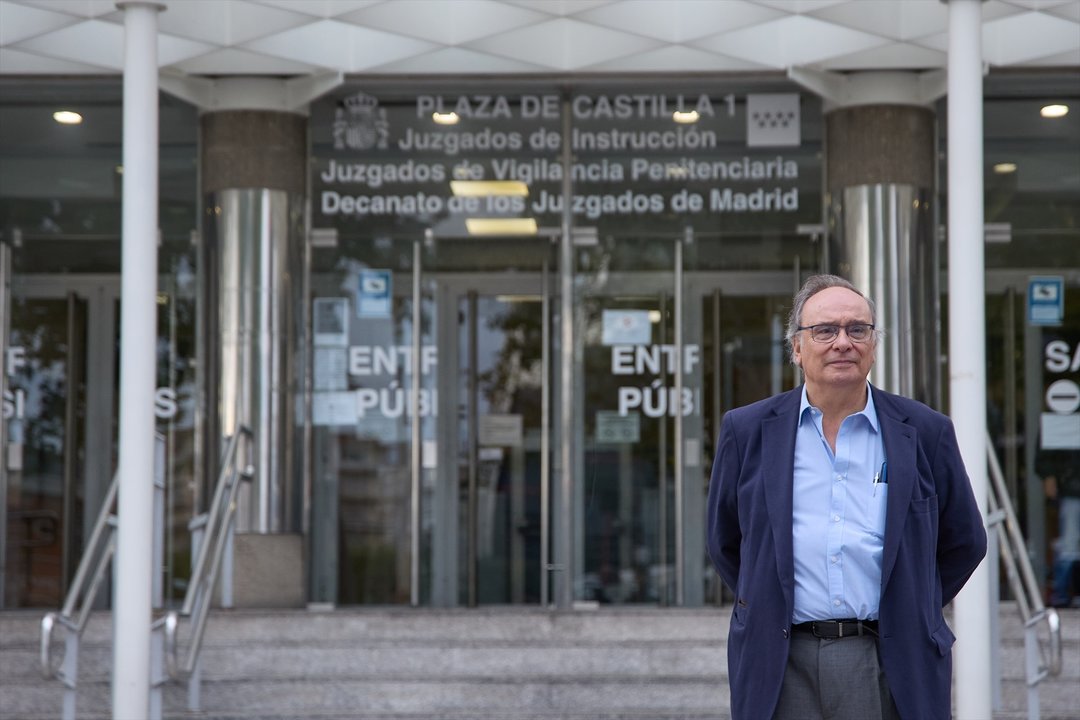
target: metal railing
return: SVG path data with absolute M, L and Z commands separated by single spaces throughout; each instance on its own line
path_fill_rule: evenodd
M 76 695 L 79 648 L 95 599 L 104 580 L 116 548 L 116 515 L 114 511 L 118 490 L 118 474 L 113 477 L 70 589 L 61 610 L 46 613 L 41 622 L 40 663 L 43 674 L 49 679 L 56 678 L 65 685 L 63 718 L 75 718 Z M 52 651 L 54 629 L 59 625 L 65 629 L 65 651 L 59 662 L 54 662 Z
M 194 519 L 192 524 L 203 527 L 202 538 L 198 545 L 196 559 L 181 610 L 168 612 L 154 625 L 163 627 L 165 664 L 169 677 L 188 682 L 188 710 L 198 711 L 200 681 L 199 656 L 205 634 L 208 615 L 224 555 L 231 538 L 236 509 L 236 497 L 241 481 L 251 481 L 255 469 L 248 461 L 253 434 L 247 426 L 241 426 L 231 438 L 224 452 L 212 504 L 208 512 Z M 178 637 L 181 617 L 190 618 L 190 638 L 183 658 L 179 658 Z M 246 443 L 245 452 L 241 452 L 241 440 Z
M 96 599 L 105 580 L 116 549 L 117 527 L 116 503 L 119 485 L 119 473 L 116 473 L 108 489 L 61 610 L 46 613 L 42 620 L 39 659 L 41 669 L 46 678 L 60 680 L 65 686 L 62 717 L 66 720 L 75 719 L 78 678 L 78 661 L 81 641 Z M 164 439 L 159 433 L 155 436 L 154 497 L 154 576 L 153 598 L 155 607 L 161 607 L 162 536 L 164 520 Z M 63 657 L 58 660 L 53 657 L 53 635 L 58 626 L 65 630 Z
M 987 453 L 991 478 L 987 527 L 990 532 L 991 550 L 997 549 L 1005 569 L 1009 585 L 1019 610 L 1024 627 L 1025 669 L 1029 720 L 1039 719 L 1038 684 L 1048 676 L 1060 674 L 1062 667 L 1061 636 L 1060 620 L 1056 609 L 1045 607 L 1040 583 L 1036 579 L 1025 541 L 1020 528 L 991 438 L 987 435 Z M 1044 622 L 1046 626 L 1047 641 L 1045 649 L 1039 637 L 1039 628 Z M 998 596 L 997 583 L 992 583 L 996 606 Z M 1000 683 L 1000 673 L 995 673 L 995 682 Z M 992 616 L 996 624 L 999 613 L 994 612 Z M 997 562 L 991 566 L 996 570 Z

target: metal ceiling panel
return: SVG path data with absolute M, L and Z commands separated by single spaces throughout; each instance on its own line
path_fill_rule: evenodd
M 844 27 L 803 15 L 791 15 L 784 18 L 690 43 L 707 50 L 720 52 L 767 66 L 781 69 L 793 66 L 813 65 L 829 58 L 890 44 L 887 38 Z
M 673 43 L 679 43 L 734 30 L 782 17 L 782 12 L 762 5 L 740 0 L 728 0 L 722 3 L 691 0 L 670 0 L 661 4 L 648 0 L 627 0 L 578 13 L 577 18 L 592 23 Z
M 76 23 L 78 19 L 66 14 L 57 13 L 34 7 L 8 3 L 0 4 L 0 46 L 11 44 Z
M 947 4 L 935 0 L 451 0 L 165 0 L 167 8 L 159 17 L 161 68 L 194 75 L 311 75 L 325 72 L 398 74 L 493 74 L 555 72 L 722 72 L 799 67 L 839 70 L 943 68 L 947 43 Z M 111 0 L 0 0 L 0 75 L 72 73 L 116 74 L 122 71 L 122 14 Z M 1080 0 L 988 0 L 982 5 L 984 57 L 993 66 L 1080 65 Z
M 546 66 L 557 70 L 570 71 L 616 58 L 653 49 L 661 45 L 660 41 L 596 26 L 572 19 L 559 18 L 536 25 L 517 29 L 468 44 L 470 48 Z
M 457 45 L 551 19 L 550 15 L 492 0 L 456 0 L 452 3 L 441 0 L 410 0 L 408 13 L 403 12 L 399 4 L 384 3 L 343 15 L 339 19 L 364 27 L 379 29 L 401 35 L 413 37 L 444 45 Z

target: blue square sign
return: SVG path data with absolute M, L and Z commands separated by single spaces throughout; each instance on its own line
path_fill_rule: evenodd
M 391 317 L 392 276 L 389 270 L 365 269 L 360 271 L 357 292 L 357 317 L 362 318 L 387 318 Z
M 1063 319 L 1064 311 L 1064 280 L 1062 276 L 1040 276 L 1029 278 L 1028 293 L 1028 323 L 1034 325 L 1060 325 Z

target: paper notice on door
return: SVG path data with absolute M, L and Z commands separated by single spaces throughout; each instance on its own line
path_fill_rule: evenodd
M 648 310 L 603 310 L 602 315 L 602 344 L 606 346 L 618 345 L 651 344 L 652 328 Z
M 315 426 L 355 425 L 357 421 L 357 405 L 354 393 L 347 391 L 337 391 L 335 392 L 314 392 L 312 398 L 312 421 Z
M 523 435 L 523 417 L 519 414 L 490 414 L 479 417 L 478 437 L 480 445 L 486 446 L 509 447 L 518 447 L 522 445 Z
M 1040 443 L 1041 449 L 1049 450 L 1064 449 L 1080 449 L 1080 414 L 1072 414 L 1066 415 L 1050 413 L 1042 413 L 1041 418 L 1041 428 Z
M 316 346 L 346 346 L 348 339 L 348 298 L 315 298 L 312 305 L 313 319 L 313 341 Z
M 313 355 L 313 376 L 314 390 L 347 390 L 347 374 L 346 349 L 342 347 L 315 347 Z

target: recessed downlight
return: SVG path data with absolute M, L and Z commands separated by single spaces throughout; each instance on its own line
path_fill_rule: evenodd
M 1017 169 L 1017 164 L 1010 162 L 1002 162 L 994 164 L 993 169 L 994 173 L 999 174 L 1009 174 L 1014 173 Z
M 53 119 L 58 123 L 68 125 L 74 125 L 81 124 L 83 120 L 83 116 L 76 112 L 68 110 L 60 110 L 53 113 Z
M 445 125 L 453 125 L 458 123 L 460 119 L 456 112 L 434 112 L 431 117 L 436 124 Z
M 1050 104 L 1040 108 L 1040 115 L 1045 118 L 1057 118 L 1064 117 L 1069 111 L 1068 106 L 1063 104 Z
M 537 235 L 538 227 L 535 218 L 466 218 L 466 227 L 469 235 L 474 236 L 509 235 Z
M 673 117 L 674 122 L 681 124 L 689 124 L 696 123 L 700 117 L 699 113 L 695 110 L 684 111 L 678 110 L 673 112 L 672 119 Z

